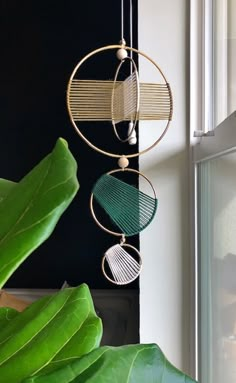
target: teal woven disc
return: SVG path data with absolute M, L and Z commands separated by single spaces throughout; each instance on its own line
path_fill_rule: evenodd
M 100 177 L 94 186 L 93 190 L 93 194 L 96 200 L 109 216 L 113 223 L 127 236 L 135 235 L 142 231 L 153 219 L 157 208 L 158 200 L 144 193 L 137 188 L 109 174 L 105 174 Z

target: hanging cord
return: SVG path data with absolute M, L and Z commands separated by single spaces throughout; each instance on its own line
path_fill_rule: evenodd
M 124 2 L 125 1 L 121 0 L 121 39 L 120 43 L 125 45 L 126 43 L 124 37 Z
M 133 48 L 133 4 L 132 0 L 130 0 L 130 47 Z M 133 52 L 131 49 L 130 54 L 130 58 L 133 59 Z M 131 63 L 131 74 L 133 70 L 132 60 Z
M 124 38 L 124 0 L 121 0 L 121 38 L 120 43 L 125 45 L 126 43 L 125 39 Z M 133 2 L 134 1 L 130 0 L 130 47 L 133 48 Z M 133 57 L 133 53 L 131 49 L 130 54 L 131 60 Z
M 129 21 L 130 31 L 129 29 L 130 35 L 130 46 L 131 50 L 129 51 L 130 69 L 130 78 L 132 79 L 133 72 L 135 71 L 135 64 L 133 61 L 133 50 L 132 52 L 133 44 L 133 2 L 134 1 L 130 0 L 129 7 Z M 124 46 L 122 48 L 117 51 L 117 57 L 123 62 L 127 57 L 128 53 L 126 49 L 124 47 L 126 44 L 126 42 L 124 38 L 124 0 L 121 0 L 121 39 L 120 44 Z M 131 119 L 128 125 L 128 130 L 127 134 L 128 142 L 130 145 L 134 145 L 138 142 L 137 141 L 136 133 L 133 119 Z M 132 94 L 131 97 L 135 97 Z
M 130 134 L 130 137 L 128 141 L 130 145 L 134 145 L 137 143 L 136 130 L 135 132 L 134 122 L 132 119 L 129 123 L 128 132 L 128 137 Z M 133 48 L 133 0 L 130 0 L 130 47 Z M 133 52 L 131 48 L 130 55 L 130 74 L 131 76 L 134 70 L 133 57 Z

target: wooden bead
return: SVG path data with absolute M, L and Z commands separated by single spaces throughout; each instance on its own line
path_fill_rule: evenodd
M 119 158 L 118 163 L 118 164 L 122 169 L 126 168 L 129 164 L 129 160 L 124 156 L 123 156 Z
M 128 55 L 127 50 L 123 49 L 125 48 L 121 48 L 117 50 L 116 55 L 119 60 L 124 60 Z

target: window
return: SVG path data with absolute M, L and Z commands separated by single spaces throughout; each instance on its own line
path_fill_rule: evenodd
M 235 70 L 236 65 L 236 2 L 232 0 L 205 0 L 192 2 L 191 27 L 191 40 L 195 48 L 191 46 L 191 120 L 198 142 L 191 140 L 195 144 L 194 151 L 195 177 L 196 183 L 196 227 L 197 281 L 197 315 L 198 319 L 196 328 L 197 354 L 196 360 L 199 382 L 204 383 L 234 383 L 236 379 L 236 235 L 236 183 L 235 179 L 236 163 L 236 78 Z

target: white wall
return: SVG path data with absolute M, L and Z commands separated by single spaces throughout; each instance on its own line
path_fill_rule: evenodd
M 158 344 L 172 363 L 189 373 L 190 337 L 190 255 L 189 200 L 188 123 L 189 101 L 188 89 L 189 83 L 188 69 L 189 65 L 189 2 L 185 0 L 139 0 L 139 49 L 155 60 L 162 69 L 172 88 L 174 99 L 174 111 L 173 120 L 166 135 L 157 147 L 140 157 L 140 170 L 152 180 L 156 189 L 159 201 L 157 214 L 153 222 L 141 233 L 141 253 L 143 257 L 143 269 L 140 281 L 140 332 L 141 342 L 154 342 Z M 154 134 L 155 124 L 149 131 L 149 125 L 141 122 L 140 133 L 140 150 L 150 143 L 150 135 Z M 140 65 L 140 74 L 142 78 L 150 77 L 149 64 L 141 60 Z

